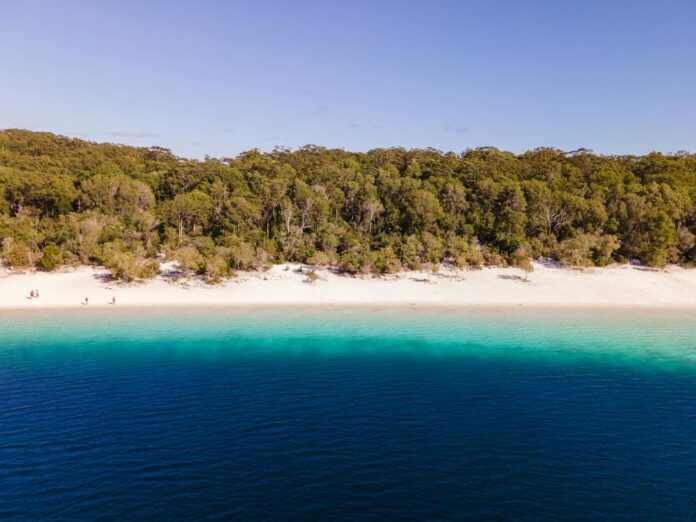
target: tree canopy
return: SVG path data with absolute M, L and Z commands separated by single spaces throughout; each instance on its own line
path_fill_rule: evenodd
M 529 259 L 547 257 L 572 266 L 598 266 L 635 259 L 652 267 L 675 263 L 691 266 L 696 260 L 696 155 L 685 153 L 636 156 L 601 156 L 582 150 L 569 153 L 545 147 L 517 155 L 490 147 L 445 153 L 432 149 L 375 149 L 363 154 L 309 145 L 296 150 L 278 149 L 266 154 L 254 149 L 232 158 L 207 158 L 203 161 L 180 158 L 160 146 L 146 148 L 96 143 L 26 130 L 0 130 L 0 239 L 3 261 L 15 267 L 36 266 L 47 271 L 64 264 L 91 263 L 105 265 L 124 280 L 156 274 L 158 255 L 178 260 L 185 269 L 217 280 L 237 269 L 244 270 L 284 261 L 336 266 L 347 272 L 387 273 L 448 260 L 459 266 L 478 267 L 485 263 L 527 266 Z

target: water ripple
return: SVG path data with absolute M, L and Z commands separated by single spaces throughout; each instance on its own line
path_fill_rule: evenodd
M 508 315 L 497 312 L 423 313 L 383 310 L 367 314 L 354 311 L 218 311 L 200 315 L 175 312 L 134 315 L 8 315 L 0 317 L 0 518 L 10 520 L 188 519 L 203 520 L 374 520 L 545 519 L 686 520 L 696 514 L 696 326 L 689 316 L 658 314 L 521 313 Z

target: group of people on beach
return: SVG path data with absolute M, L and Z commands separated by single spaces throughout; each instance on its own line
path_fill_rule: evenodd
M 39 291 L 37 288 L 36 290 L 32 289 L 29 293 L 29 297 L 30 299 L 39 298 Z M 116 298 L 117 297 L 113 296 L 112 297 L 110 304 L 115 305 L 116 303 Z M 89 297 L 85 297 L 83 304 L 88 306 L 89 302 Z
M 117 297 L 113 296 L 112 297 L 110 304 L 115 305 L 116 303 L 116 298 Z M 85 297 L 84 301 L 84 305 L 88 305 L 89 303 L 89 298 L 87 297 Z
M 30 299 L 39 298 L 39 291 L 37 288 L 36 290 L 32 289 L 29 293 L 29 297 Z M 116 303 L 116 299 L 113 295 L 110 304 L 115 305 Z M 85 297 L 83 305 L 88 305 L 89 303 L 89 298 Z

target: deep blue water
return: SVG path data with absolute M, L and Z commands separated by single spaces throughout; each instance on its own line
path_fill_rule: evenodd
M 463 520 L 688 520 L 696 518 L 696 320 L 687 312 L 599 312 L 563 311 L 275 310 L 236 310 L 129 312 L 86 311 L 0 314 L 0 518 L 42 520 Z

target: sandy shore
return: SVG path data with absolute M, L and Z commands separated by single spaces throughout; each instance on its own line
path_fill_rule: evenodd
M 688 307 L 696 307 L 696 271 L 675 267 L 659 270 L 627 265 L 579 271 L 537 264 L 527 283 L 522 280 L 522 271 L 511 268 L 488 268 L 472 271 L 443 269 L 438 275 L 415 271 L 381 278 L 340 276 L 329 270 L 319 270 L 320 279 L 312 284 L 307 282 L 306 274 L 299 271 L 300 265 L 278 265 L 263 273 L 244 273 L 219 285 L 212 286 L 194 279 L 174 281 L 170 278 L 160 277 L 145 283 L 125 285 L 110 283 L 105 270 L 87 267 L 71 269 L 57 273 L 10 273 L 6 270 L 0 271 L 0 309 L 22 309 L 84 306 L 85 297 L 89 298 L 89 307 L 108 307 L 115 296 L 117 307 L 137 306 L 272 305 L 340 305 L 545 306 Z M 40 297 L 31 299 L 29 295 L 32 289 L 39 290 Z

